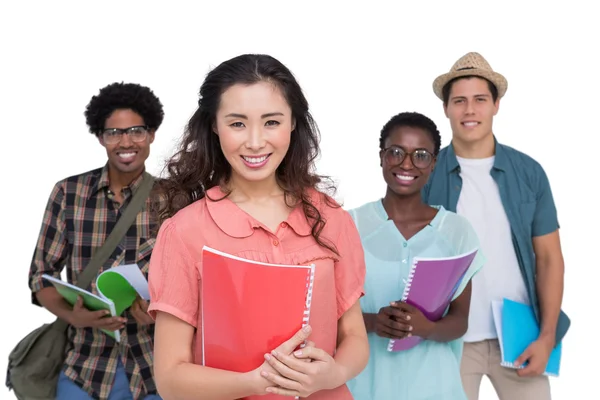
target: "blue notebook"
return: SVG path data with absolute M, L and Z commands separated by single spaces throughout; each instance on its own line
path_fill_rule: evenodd
M 539 326 L 535 318 L 533 310 L 531 306 L 510 300 L 505 298 L 503 301 L 496 301 L 492 303 L 494 319 L 499 341 L 502 359 L 501 366 L 512 368 L 517 368 L 514 364 L 515 361 L 532 342 L 536 340 L 539 335 Z M 552 352 L 549 358 L 544 375 L 557 377 L 559 376 L 562 348 L 562 343 L 559 343 Z

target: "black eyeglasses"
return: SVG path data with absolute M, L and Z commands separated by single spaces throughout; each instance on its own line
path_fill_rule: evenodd
M 117 128 L 110 128 L 102 130 L 102 135 L 103 139 L 106 144 L 114 144 L 119 143 L 122 139 L 123 134 L 127 134 L 133 142 L 141 142 L 145 140 L 147 136 L 149 129 L 147 126 L 134 126 L 127 128 L 123 129 Z
M 424 169 L 430 166 L 434 158 L 434 155 L 425 149 L 417 149 L 409 153 L 397 146 L 391 146 L 382 150 L 383 154 L 383 158 L 387 164 L 393 166 L 402 164 L 408 154 L 410 157 L 413 165 L 419 169 Z

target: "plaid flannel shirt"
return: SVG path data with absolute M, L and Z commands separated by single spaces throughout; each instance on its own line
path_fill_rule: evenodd
M 102 246 L 121 215 L 121 205 L 113 201 L 113 196 L 109 189 L 108 168 L 104 167 L 64 179 L 54 186 L 45 211 L 39 237 L 30 268 L 29 283 L 32 293 L 32 303 L 39 305 L 34 292 L 52 285 L 41 277 L 43 273 L 59 278 L 62 270 L 66 267 L 67 282 L 77 284 L 77 278 L 90 261 L 93 254 Z M 130 381 L 130 389 L 135 400 L 157 393 L 152 373 L 154 325 L 139 326 L 127 309 L 124 315 L 128 321 L 121 333 L 121 342 L 117 343 L 110 337 L 96 329 L 68 327 L 69 344 L 63 370 L 68 377 L 95 399 L 107 399 L 111 390 L 119 356 Z M 137 263 L 147 279 L 149 261 L 156 238 L 153 234 L 155 226 L 149 211 L 151 197 L 138 215 L 122 240 L 99 272 L 118 265 Z M 141 175 L 123 190 L 124 206 L 128 204 L 134 192 L 143 179 Z M 87 289 L 98 295 L 94 282 Z

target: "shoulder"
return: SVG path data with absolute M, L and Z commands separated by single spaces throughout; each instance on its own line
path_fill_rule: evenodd
M 528 169 L 532 169 L 537 172 L 543 171 L 543 168 L 539 162 L 531 156 L 510 146 L 503 144 L 498 143 L 498 145 L 505 153 L 511 163 L 526 167 Z
M 471 224 L 467 218 L 454 212 L 447 210 L 444 207 L 440 206 L 438 211 L 440 214 L 439 231 L 450 231 L 454 234 L 468 234 L 473 232 L 473 228 Z

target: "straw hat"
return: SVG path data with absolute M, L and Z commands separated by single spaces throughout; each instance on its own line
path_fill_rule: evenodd
M 452 79 L 463 76 L 476 76 L 484 78 L 490 81 L 496 86 L 498 93 L 498 98 L 502 98 L 506 92 L 508 84 L 506 78 L 502 75 L 493 71 L 488 62 L 477 52 L 470 52 L 460 58 L 452 67 L 448 73 L 438 76 L 433 83 L 433 90 L 437 97 L 443 100 L 442 88 Z

